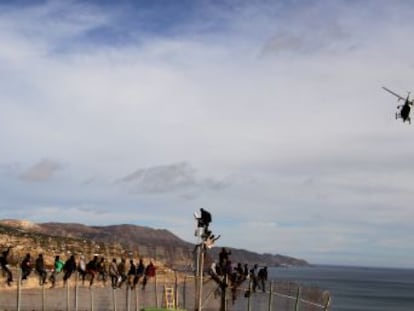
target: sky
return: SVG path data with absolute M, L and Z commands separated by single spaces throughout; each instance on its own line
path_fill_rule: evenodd
M 186 241 L 196 242 L 194 212 L 202 208 L 212 212 L 212 233 L 222 236 L 215 244 L 265 253 L 280 254 L 304 259 L 311 263 L 414 268 L 414 127 L 395 119 L 397 99 L 380 88 L 386 86 L 404 97 L 414 89 L 414 22 L 412 15 L 414 3 L 407 1 L 315 1 L 234 1 L 125 1 L 0 1 L 0 219 L 23 219 L 35 222 L 73 222 L 91 225 L 133 224 L 169 230 Z

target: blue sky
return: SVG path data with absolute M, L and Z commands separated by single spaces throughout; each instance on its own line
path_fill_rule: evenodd
M 413 127 L 394 119 L 397 101 L 380 87 L 384 85 L 405 96 L 413 87 L 414 22 L 411 17 L 414 5 L 407 1 L 121 1 L 110 1 L 8 1 L 0 3 L 0 108 L 0 218 L 20 218 L 36 222 L 59 221 L 100 225 L 128 223 L 168 229 L 187 241 L 195 241 L 193 212 L 202 207 L 213 213 L 212 231 L 222 235 L 217 244 L 264 252 L 277 253 L 303 258 L 312 263 L 414 267 L 414 208 Z

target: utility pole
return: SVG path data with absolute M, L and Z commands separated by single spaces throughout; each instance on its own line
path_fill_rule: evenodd
M 200 215 L 194 212 L 194 216 L 197 221 L 197 226 L 195 234 L 197 237 L 196 251 L 196 255 L 195 288 L 195 311 L 202 311 L 203 289 L 204 263 L 206 251 L 207 248 L 211 248 L 219 237 L 215 238 L 211 231 L 210 231 L 208 227 L 212 220 L 211 214 L 207 211 L 202 208 L 200 210 Z
M 194 304 L 195 308 L 195 311 L 200 310 L 200 304 L 202 292 L 201 293 L 200 279 L 200 275 L 202 270 L 201 265 L 202 242 L 199 235 L 198 236 L 196 247 L 196 259 L 195 257 L 196 262 L 195 279 L 195 300 Z

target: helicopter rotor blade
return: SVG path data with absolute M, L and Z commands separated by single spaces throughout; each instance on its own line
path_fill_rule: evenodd
M 399 101 L 400 100 L 405 100 L 405 98 L 394 92 L 385 87 L 382 87 L 384 90 L 397 97 Z

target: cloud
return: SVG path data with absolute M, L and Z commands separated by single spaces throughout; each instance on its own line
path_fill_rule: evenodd
M 196 171 L 187 161 L 174 164 L 150 167 L 149 168 L 139 169 L 132 173 L 120 179 L 118 182 L 127 186 L 130 192 L 135 193 L 157 194 L 164 193 L 174 192 L 182 190 L 184 191 L 193 190 L 212 190 L 216 191 L 221 189 L 226 186 L 223 182 L 217 181 L 210 179 L 201 179 L 197 177 Z
M 22 180 L 30 182 L 44 182 L 48 181 L 53 177 L 56 172 L 62 168 L 58 162 L 48 159 L 44 159 L 39 162 L 25 170 L 19 177 Z

